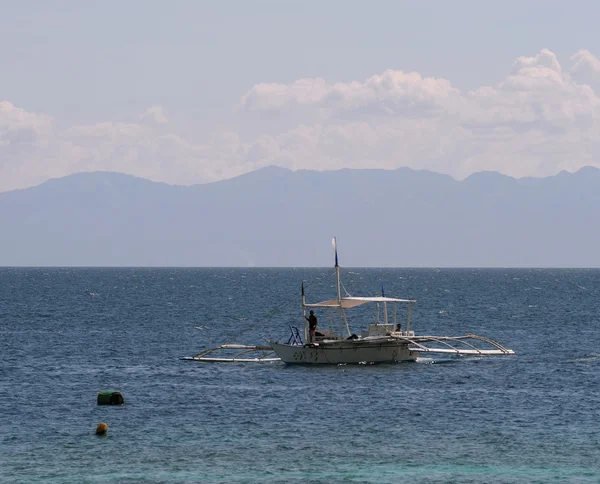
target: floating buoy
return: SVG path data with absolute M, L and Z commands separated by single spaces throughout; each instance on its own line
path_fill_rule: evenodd
M 106 434 L 108 429 L 108 425 L 106 423 L 102 422 L 100 422 L 97 427 L 96 430 L 96 435 L 104 435 Z
M 121 405 L 125 404 L 123 395 L 119 391 L 109 390 L 98 392 L 97 401 L 97 405 Z

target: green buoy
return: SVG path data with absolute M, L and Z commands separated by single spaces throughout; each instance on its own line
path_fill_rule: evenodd
M 97 401 L 97 405 L 122 405 L 125 403 L 123 395 L 119 391 L 109 390 L 98 392 Z

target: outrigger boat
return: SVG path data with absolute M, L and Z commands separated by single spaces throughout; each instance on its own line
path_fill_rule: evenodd
M 411 306 L 416 300 L 386 297 L 383 293 L 379 297 L 342 297 L 336 238 L 333 242 L 337 288 L 337 298 L 316 303 L 307 303 L 302 284 L 302 305 L 304 324 L 303 338 L 296 326 L 291 328 L 292 334 L 286 343 L 266 340 L 269 346 L 254 346 L 227 344 L 208 349 L 197 355 L 186 359 L 205 362 L 265 362 L 282 361 L 287 364 L 353 364 L 392 363 L 406 361 L 415 361 L 422 353 L 480 356 L 503 355 L 513 355 L 514 351 L 506 348 L 490 339 L 470 333 L 463 336 L 417 336 L 411 329 Z M 377 305 L 377 319 L 358 335 L 351 332 L 345 311 L 370 303 Z M 330 329 L 318 329 L 312 336 L 308 326 L 306 313 L 307 309 L 326 309 L 329 313 Z M 407 304 L 407 318 L 405 331 L 397 321 L 397 304 Z M 215 357 L 210 354 L 218 350 L 234 351 L 237 353 L 227 357 Z M 388 320 L 388 304 L 393 306 L 393 323 Z M 383 323 L 379 319 L 379 307 L 383 306 Z M 332 313 L 336 313 L 338 325 L 334 324 Z

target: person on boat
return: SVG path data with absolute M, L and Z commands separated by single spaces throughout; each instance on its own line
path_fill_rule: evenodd
M 314 342 L 316 328 L 317 328 L 318 321 L 316 316 L 315 315 L 313 310 L 310 310 L 310 315 L 307 317 L 305 316 L 309 323 L 309 340 L 310 342 Z
M 396 332 L 400 332 L 402 331 L 401 327 L 401 323 L 397 323 L 396 330 Z

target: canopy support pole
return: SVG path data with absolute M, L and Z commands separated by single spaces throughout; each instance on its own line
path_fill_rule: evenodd
M 345 312 L 343 312 L 343 315 L 347 332 L 348 333 L 348 337 L 352 336 L 351 335 L 347 318 L 345 314 Z
M 303 322 L 304 333 L 304 337 L 303 341 L 306 342 L 308 341 L 308 329 L 307 324 L 308 322 L 306 316 L 305 297 L 304 286 L 302 281 L 302 286 L 301 292 L 302 300 Z

